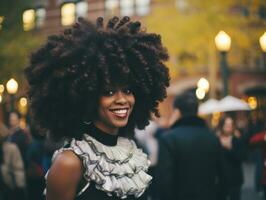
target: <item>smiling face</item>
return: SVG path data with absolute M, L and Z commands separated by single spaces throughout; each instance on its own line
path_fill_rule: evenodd
M 128 122 L 129 117 L 133 109 L 135 102 L 135 98 L 131 90 L 127 87 L 117 87 L 113 88 L 105 89 L 99 99 L 98 113 L 98 117 L 94 121 L 95 126 L 107 133 L 113 134 L 117 134 L 119 129 L 120 128 L 126 126 Z
M 223 131 L 225 135 L 232 135 L 234 131 L 234 122 L 232 118 L 227 117 L 224 122 L 223 129 Z

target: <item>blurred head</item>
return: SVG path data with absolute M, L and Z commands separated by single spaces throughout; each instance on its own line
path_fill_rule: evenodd
M 219 124 L 221 132 L 224 135 L 233 135 L 235 130 L 235 124 L 234 119 L 230 116 L 227 116 L 223 117 L 220 121 L 220 126 Z
M 198 110 L 198 102 L 196 97 L 194 93 L 190 92 L 184 92 L 183 94 L 177 95 L 174 101 L 174 108 L 179 110 L 180 114 L 181 117 L 192 116 L 197 116 Z
M 9 124 L 10 128 L 15 128 L 19 127 L 20 123 L 21 116 L 18 112 L 14 111 L 10 113 L 9 116 Z

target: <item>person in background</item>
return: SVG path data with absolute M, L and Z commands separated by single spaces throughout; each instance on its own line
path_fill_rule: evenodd
M 0 133 L 0 199 L 3 200 L 26 200 L 25 186 L 26 188 L 25 174 L 24 167 L 21 155 L 17 145 L 10 142 L 6 141 L 4 136 Z
M 205 121 L 197 116 L 198 108 L 198 103 L 194 94 L 190 92 L 185 92 L 175 97 L 174 106 L 176 119 L 169 131 L 166 131 L 160 139 L 159 146 L 159 158 L 157 167 L 158 169 L 157 173 L 158 183 L 160 186 L 158 189 L 160 200 L 216 200 L 218 195 L 218 187 L 223 175 L 223 170 L 222 149 L 218 139 L 209 129 L 206 124 Z
M 27 178 L 28 200 L 39 200 L 43 199 L 43 195 L 42 194 L 45 187 L 45 168 L 43 164 L 44 164 L 45 152 L 44 146 L 45 136 L 40 134 L 32 123 L 31 127 L 30 128 L 30 132 L 32 137 L 32 141 L 29 146 L 26 154 L 27 164 L 26 172 Z
M 18 147 L 22 157 L 24 164 L 25 168 L 27 166 L 26 155 L 30 140 L 27 133 L 20 127 L 20 121 L 21 117 L 20 113 L 16 111 L 12 111 L 9 115 L 9 135 L 7 139 L 9 141 L 15 143 Z
M 151 163 L 150 164 L 149 173 L 153 176 L 155 176 L 155 173 L 158 160 L 158 141 L 156 137 L 155 136 L 156 133 L 160 127 L 158 120 L 155 116 L 152 116 L 152 120 L 150 120 L 149 125 L 144 128 L 146 129 L 143 130 L 135 129 L 135 137 L 137 142 L 136 143 L 143 149 L 145 153 L 147 153 L 149 159 Z M 154 179 L 151 184 L 148 190 L 147 194 L 152 200 L 156 200 L 158 195 L 157 194 L 156 181 L 158 180 Z
M 264 196 L 264 200 L 266 200 L 266 129 L 263 131 L 261 131 L 255 134 L 250 138 L 249 143 L 251 147 L 254 147 L 258 149 L 262 152 L 262 170 L 261 175 L 262 176 L 258 177 L 258 182 L 262 185 L 263 189 Z
M 243 183 L 243 175 L 242 162 L 245 158 L 246 153 L 246 149 L 243 141 L 241 138 L 242 136 L 239 130 L 236 128 L 234 118 L 228 115 L 224 115 L 220 120 L 217 131 L 216 133 L 218 137 L 223 148 L 224 164 L 225 169 L 224 190 L 222 193 L 222 200 L 241 200 L 241 187 Z

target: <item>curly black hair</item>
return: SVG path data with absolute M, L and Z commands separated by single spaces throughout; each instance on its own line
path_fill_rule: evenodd
M 30 65 L 24 70 L 29 84 L 29 91 L 28 93 L 31 104 L 31 112 L 35 122 L 44 129 L 48 130 L 55 139 L 59 139 L 64 137 L 71 138 L 81 138 L 80 126 L 83 121 L 92 121 L 96 117 L 98 101 L 103 88 L 110 85 L 127 84 L 131 87 L 136 100 L 134 108 L 126 128 L 128 132 L 132 132 L 135 127 L 142 129 L 147 125 L 151 113 L 158 115 L 158 105 L 166 96 L 166 89 L 169 85 L 169 76 L 168 69 L 163 62 L 168 59 L 168 54 L 166 49 L 162 46 L 160 34 L 147 33 L 141 27 L 141 23 L 131 21 L 129 17 L 124 17 L 120 19 L 116 17 L 111 18 L 105 26 L 103 17 L 99 17 L 95 24 L 79 18 L 72 28 L 65 30 L 63 34 L 57 35 L 49 36 L 46 44 L 32 54 Z

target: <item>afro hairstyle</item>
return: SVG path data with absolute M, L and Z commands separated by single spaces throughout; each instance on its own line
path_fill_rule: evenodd
M 95 24 L 78 17 L 77 22 L 70 28 L 65 30 L 62 34 L 49 36 L 47 41 L 42 47 L 32 54 L 29 66 L 25 70 L 26 77 L 29 84 L 29 88 L 28 95 L 30 100 L 32 117 L 39 127 L 49 132 L 54 139 L 71 138 L 82 138 L 82 133 L 79 128 L 84 121 L 93 121 L 97 115 L 98 102 L 102 90 L 110 85 L 125 84 L 129 85 L 135 97 L 135 105 L 125 129 L 129 138 L 133 133 L 135 127 L 142 129 L 147 125 L 152 112 L 159 116 L 158 105 L 166 96 L 166 89 L 169 85 L 169 76 L 168 69 L 164 63 L 168 58 L 167 50 L 162 45 L 160 35 L 145 32 L 138 21 L 134 22 L 128 17 L 119 18 L 114 16 L 105 24 L 103 18 L 99 17 Z

